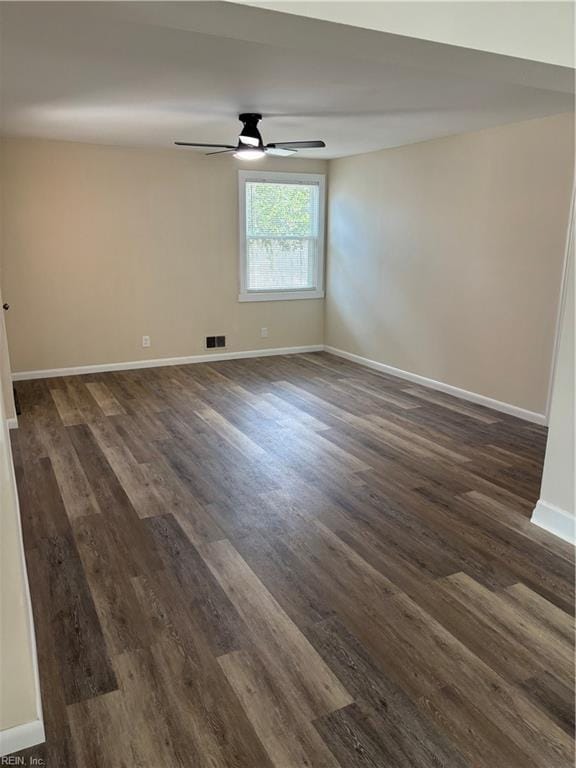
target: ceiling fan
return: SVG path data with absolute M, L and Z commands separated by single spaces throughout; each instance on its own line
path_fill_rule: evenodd
M 262 115 L 255 113 L 244 113 L 239 115 L 239 120 L 244 125 L 239 135 L 237 145 L 195 143 L 175 141 L 175 145 L 182 146 L 212 148 L 217 150 L 206 154 L 211 155 L 232 152 L 235 158 L 250 160 L 261 158 L 267 155 L 280 156 L 289 156 L 301 149 L 321 148 L 326 146 L 325 142 L 320 140 L 310 141 L 293 141 L 269 143 L 265 145 L 258 129 L 258 122 L 262 119 Z

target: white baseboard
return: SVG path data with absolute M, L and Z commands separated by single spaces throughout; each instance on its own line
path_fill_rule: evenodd
M 537 503 L 531 518 L 531 522 L 564 540 L 576 545 L 576 521 L 575 516 L 564 510 L 540 499 Z
M 18 421 L 17 416 L 13 416 L 15 417 L 10 417 L 6 420 L 8 428 L 10 430 L 19 428 L 18 427 Z
M 359 364 L 390 375 L 407 380 L 492 409 L 502 412 L 539 425 L 546 425 L 546 415 L 530 411 L 511 404 L 500 401 L 413 373 L 400 369 L 329 346 L 324 346 L 325 351 Z
M 4 730 L 0 731 L 0 757 L 2 757 L 35 746 L 44 742 L 45 738 L 44 723 L 40 720 L 35 720 Z
M 323 351 L 323 345 L 305 346 L 217 353 L 170 358 L 150 359 L 126 362 L 89 365 L 61 368 L 14 372 L 11 379 L 15 381 L 78 375 L 105 372 L 200 363 L 238 359 L 285 355 Z
M 201 363 L 229 360 L 325 351 L 378 371 L 419 384 L 486 407 L 541 425 L 546 425 L 546 415 L 534 412 L 441 382 L 353 354 L 330 346 L 318 345 L 217 353 L 168 358 L 151 359 L 125 362 L 14 372 L 11 377 L 15 381 L 116 371 Z

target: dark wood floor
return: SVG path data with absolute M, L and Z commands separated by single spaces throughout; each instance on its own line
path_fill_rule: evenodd
M 546 430 L 320 353 L 25 382 L 16 385 L 22 411 L 14 449 L 38 644 L 47 744 L 25 754 L 44 758 L 50 768 L 293 767 L 482 768 L 566 768 L 573 765 L 573 548 L 528 523 L 538 493 Z

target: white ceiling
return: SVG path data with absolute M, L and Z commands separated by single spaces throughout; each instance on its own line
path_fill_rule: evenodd
M 238 131 L 237 114 L 242 111 L 263 112 L 262 132 L 266 141 L 325 139 L 328 148 L 301 154 L 310 157 L 338 157 L 571 110 L 573 106 L 573 72 L 565 68 L 228 3 L 206 2 L 119 2 L 97 3 L 1 2 L 2 134 L 12 136 L 38 137 L 120 145 L 170 147 L 174 140 L 233 143 Z
M 279 11 L 402 35 L 559 65 L 574 67 L 575 55 L 575 5 L 569 0 L 321 0 L 236 0 L 247 4 Z

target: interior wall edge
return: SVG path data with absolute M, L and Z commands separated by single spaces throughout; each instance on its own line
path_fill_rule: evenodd
M 18 557 L 20 564 L 23 586 L 22 600 L 24 601 L 27 620 L 35 701 L 36 719 L 12 726 L 0 731 L 0 757 L 25 748 L 36 745 L 45 741 L 41 692 L 35 625 L 23 538 L 20 506 L 14 470 L 14 462 L 9 439 L 6 444 L 10 469 L 10 479 L 16 511 L 18 546 Z M 8 427 L 11 419 L 6 419 Z
M 38 719 L 0 731 L 0 758 L 5 756 L 40 744 L 45 741 L 45 733 L 43 721 Z
M 547 419 L 545 414 L 531 411 L 512 404 L 500 401 L 481 394 L 462 389 L 447 383 L 432 379 L 373 360 L 365 358 L 350 352 L 330 346 L 324 346 L 325 351 L 335 355 L 384 373 L 413 382 L 426 387 L 499 411 L 533 423 L 545 426 L 547 425 Z
M 39 739 L 27 745 L 32 746 L 45 741 L 40 677 L 38 661 L 38 655 L 35 624 L 29 580 L 24 547 L 24 541 L 22 529 L 22 518 L 15 473 L 12 472 L 13 491 L 17 510 L 18 531 L 21 566 L 23 574 L 26 608 L 28 620 L 28 628 L 36 703 L 37 719 L 24 724 L 28 728 L 23 733 L 27 733 L 29 738 Z M 15 467 L 11 445 L 8 441 L 9 459 L 12 467 Z
M 572 544 L 576 545 L 576 524 L 574 516 L 567 511 L 553 505 L 539 498 L 530 521 L 539 527 Z
M 548 387 L 546 405 L 546 417 L 549 422 L 550 416 L 555 376 L 558 365 L 562 324 L 567 299 L 570 250 L 573 245 L 574 239 L 576 195 L 576 183 L 573 183 L 570 208 L 566 232 L 566 242 L 559 293 L 552 356 L 550 366 Z
M 8 430 L 18 426 L 11 377 L 11 370 L 3 312 L 0 316 L 0 530 L 1 554 L 0 595 L 2 634 L 0 642 L 2 646 L 2 691 L 0 697 L 0 756 L 41 743 L 45 740 L 35 626 L 23 539 L 21 510 L 16 480 L 13 455 Z

